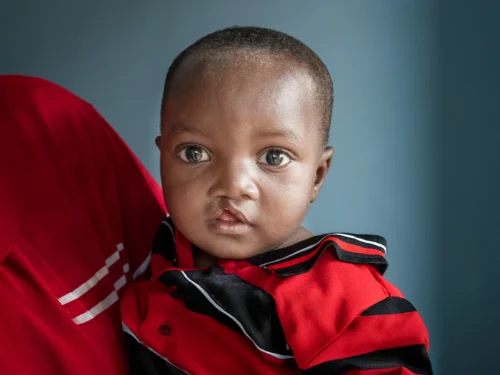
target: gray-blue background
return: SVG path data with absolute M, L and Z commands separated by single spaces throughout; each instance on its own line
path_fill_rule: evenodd
M 431 352 L 437 374 L 500 374 L 496 356 L 500 348 L 498 274 L 499 259 L 498 237 L 500 222 L 499 111 L 500 55 L 498 50 L 500 31 L 497 25 L 499 6 L 493 1 L 358 0 L 348 1 L 215 1 L 107 1 L 3 0 L 0 4 L 0 73 L 22 73 L 48 78 L 70 89 L 95 105 L 120 133 L 152 173 L 158 178 L 158 156 L 153 140 L 158 131 L 160 98 L 164 75 L 170 62 L 189 43 L 215 29 L 236 24 L 267 26 L 290 33 L 311 46 L 326 62 L 334 79 L 336 96 L 331 140 L 336 149 L 333 166 L 321 196 L 308 215 L 306 225 L 316 232 L 336 230 L 382 234 L 388 238 L 389 279 L 398 285 L 420 310 L 431 334 Z

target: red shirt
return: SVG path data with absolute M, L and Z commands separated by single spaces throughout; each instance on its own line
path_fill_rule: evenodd
M 0 355 L 0 374 L 108 374 L 125 374 L 127 370 L 123 351 L 118 299 L 127 284 L 140 275 L 148 265 L 152 239 L 158 223 L 165 214 L 160 188 L 120 138 L 92 106 L 62 88 L 41 79 L 18 76 L 0 76 Z
M 177 231 L 173 222 L 167 217 L 158 231 L 154 241 L 151 265 L 152 279 L 134 284 L 121 300 L 122 317 L 130 354 L 132 374 L 143 375 L 173 374 L 210 375 L 293 374 L 400 375 L 433 374 L 428 355 L 428 334 L 423 322 L 413 305 L 382 276 L 387 266 L 385 258 L 385 240 L 378 236 L 335 233 L 309 238 L 285 249 L 264 253 L 246 260 L 220 260 L 208 269 L 195 269 L 192 254 L 193 246 Z

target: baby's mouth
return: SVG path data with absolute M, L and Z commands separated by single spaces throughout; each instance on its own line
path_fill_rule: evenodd
M 221 207 L 214 216 L 213 219 L 207 222 L 208 226 L 213 233 L 225 235 L 241 235 L 249 233 L 252 229 L 252 226 L 247 219 L 243 212 L 232 206 L 228 205 L 225 207 Z
M 217 220 L 225 222 L 231 222 L 235 223 L 240 222 L 242 221 L 234 214 L 230 211 L 226 209 L 224 209 L 217 219 Z

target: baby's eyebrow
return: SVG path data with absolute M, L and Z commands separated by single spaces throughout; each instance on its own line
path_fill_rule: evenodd
M 209 135 L 202 129 L 200 129 L 196 127 L 190 126 L 186 124 L 182 123 L 176 123 L 168 126 L 168 134 L 171 136 L 179 134 L 184 133 L 196 134 L 205 136 Z
M 304 143 L 304 140 L 299 136 L 295 133 L 289 129 L 283 128 L 279 128 L 281 129 L 266 130 L 268 129 L 258 132 L 258 136 L 265 137 L 279 137 L 284 138 L 292 142 L 292 143 L 299 144 L 299 145 Z

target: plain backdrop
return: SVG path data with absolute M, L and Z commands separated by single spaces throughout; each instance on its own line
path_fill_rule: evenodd
M 159 108 L 164 75 L 173 58 L 185 47 L 208 32 L 231 25 L 254 25 L 275 28 L 295 36 L 313 48 L 326 63 L 334 79 L 335 97 L 331 142 L 336 149 L 333 165 L 319 200 L 312 207 L 305 224 L 315 232 L 338 231 L 383 234 L 388 240 L 389 280 L 395 283 L 418 308 L 427 324 L 431 335 L 431 354 L 436 374 L 500 374 L 496 354 L 500 348 L 499 311 L 499 230 L 500 222 L 499 111 L 500 55 L 498 49 L 500 33 L 497 24 L 499 6 L 493 1 L 360 0 L 264 1 L 218 0 L 206 1 L 44 0 L 0 0 L 0 73 L 19 73 L 39 76 L 55 81 L 93 103 L 125 139 L 155 177 L 159 177 L 159 156 L 153 142 L 159 128 Z

